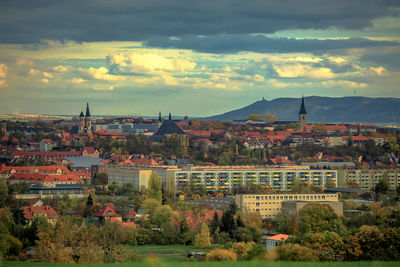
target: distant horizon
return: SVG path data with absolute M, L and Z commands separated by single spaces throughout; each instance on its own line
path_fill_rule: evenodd
M 134 117 L 153 118 L 158 118 L 159 111 L 156 112 L 155 115 L 148 115 L 128 113 L 112 114 L 108 113 L 100 114 L 93 114 L 91 110 L 92 117 L 98 117 L 111 116 L 115 117 L 122 116 Z M 64 116 L 69 117 L 78 117 L 80 112 L 80 111 L 75 114 L 73 113 L 69 114 L 55 113 L 4 113 L 0 114 L 1 115 L 23 115 L 27 116 L 31 115 L 36 116 L 56 116 L 60 117 Z M 400 99 L 400 97 L 381 97 L 359 96 L 328 96 L 312 95 L 308 96 L 304 95 L 305 99 L 313 97 L 328 98 L 365 98 L 382 99 L 389 98 Z M 271 99 L 266 99 L 265 97 L 261 97 L 261 98 L 252 102 L 239 107 L 233 108 L 232 110 L 239 109 L 246 106 L 256 102 L 264 100 L 269 101 L 280 99 L 301 99 L 302 96 L 298 97 L 279 97 Z M 163 118 L 168 118 L 168 114 L 171 113 L 173 118 L 183 118 L 187 116 L 194 118 L 206 118 L 214 116 L 219 114 L 211 114 L 206 116 L 186 115 L 174 115 L 170 112 L 166 112 L 166 115 L 162 115 Z M 92 105 L 88 102 L 84 102 L 84 104 L 89 103 L 90 108 L 92 111 Z M 231 111 L 231 110 L 227 110 L 220 113 L 220 114 Z M 84 111 L 84 109 L 81 110 Z

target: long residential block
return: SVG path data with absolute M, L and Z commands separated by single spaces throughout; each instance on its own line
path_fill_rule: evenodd
M 352 182 L 358 184 L 359 188 L 365 190 L 369 190 L 373 189 L 378 182 L 383 178 L 386 178 L 389 183 L 390 190 L 396 190 L 397 187 L 400 186 L 400 170 L 396 169 L 351 169 L 349 170 L 338 170 L 338 187 L 343 187 L 348 182 Z

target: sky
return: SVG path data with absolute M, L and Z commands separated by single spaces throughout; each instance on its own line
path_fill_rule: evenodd
M 400 97 L 400 0 L 249 0 L 245 1 L 231 0 L 78 0 L 1 0 L 0 5 L 0 114 L 79 114 L 89 101 L 92 114 L 106 115 L 157 116 L 159 112 L 181 116 L 210 116 L 237 109 L 264 98 L 268 100 L 282 97 L 321 96 L 340 97 L 345 96 Z

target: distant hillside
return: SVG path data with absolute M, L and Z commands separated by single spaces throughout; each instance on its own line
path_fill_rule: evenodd
M 337 98 L 312 96 L 305 98 L 306 109 L 308 114 L 308 122 L 314 122 L 341 123 L 339 122 L 350 123 L 358 122 L 365 123 L 400 123 L 400 98 L 379 98 L 357 97 L 343 97 Z M 220 121 L 245 119 L 250 114 L 260 114 L 271 113 L 275 114 L 278 119 L 284 121 L 297 120 L 301 102 L 301 98 L 279 98 L 270 101 L 266 100 L 257 101 L 243 108 L 227 112 L 223 114 L 212 116 L 204 119 L 220 120 Z

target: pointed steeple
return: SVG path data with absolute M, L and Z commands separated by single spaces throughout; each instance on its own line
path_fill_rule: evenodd
M 169 120 L 171 120 L 171 113 L 169 113 Z
M 79 116 L 80 118 L 84 117 L 84 115 L 82 111 L 81 112 Z
M 85 117 L 91 117 L 90 114 L 89 108 L 89 104 L 87 102 L 86 113 Z
M 302 100 L 300 109 L 299 114 L 299 115 L 302 114 L 307 114 L 305 106 L 304 97 L 305 96 L 302 96 Z

